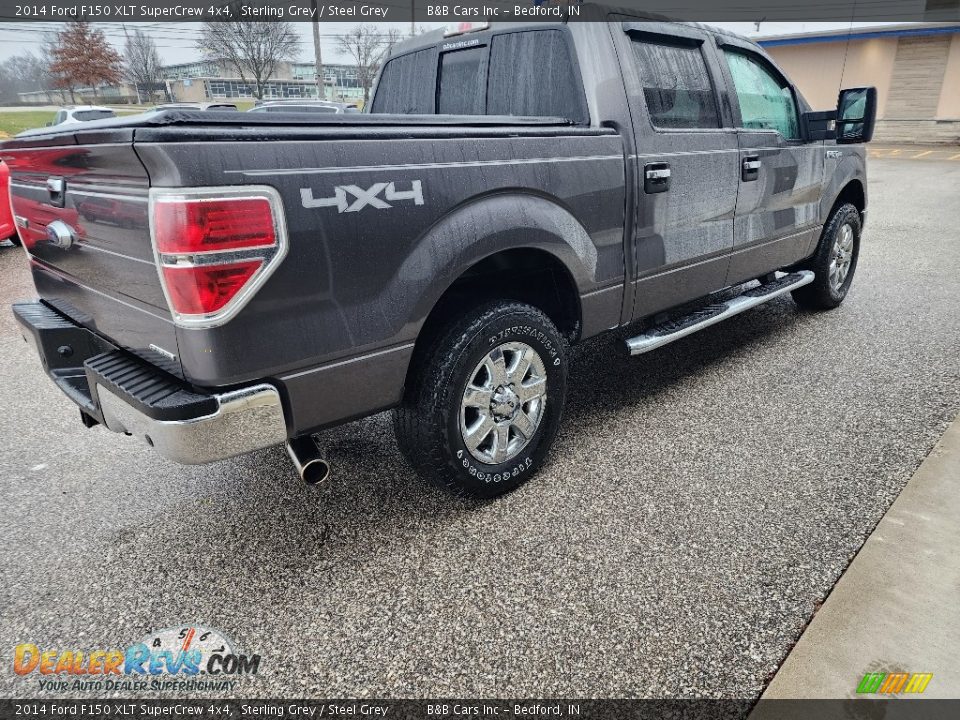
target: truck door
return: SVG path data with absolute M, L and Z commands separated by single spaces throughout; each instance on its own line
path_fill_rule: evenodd
M 738 129 L 740 164 L 740 185 L 734 227 L 734 251 L 731 257 L 727 284 L 732 285 L 798 261 L 811 253 L 820 234 L 819 217 L 824 158 L 823 141 L 806 141 L 802 138 L 796 91 L 770 60 L 746 43 L 721 45 L 722 65 L 729 87 L 733 117 Z
M 697 28 L 650 22 L 627 22 L 610 27 L 617 43 L 634 133 L 635 153 L 631 159 L 635 166 L 634 300 L 632 317 L 636 320 L 723 288 L 733 239 L 733 222 L 739 176 L 737 136 L 720 104 L 717 90 L 724 81 L 704 48 L 709 36 Z

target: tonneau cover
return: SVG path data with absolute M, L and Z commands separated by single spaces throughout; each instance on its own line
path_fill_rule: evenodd
M 513 116 L 366 114 L 360 113 L 338 114 L 324 114 L 288 112 L 264 113 L 251 113 L 230 111 L 166 110 L 161 111 L 26 131 L 0 144 L 0 149 L 10 149 L 73 144 L 84 145 L 133 141 L 137 130 L 184 127 L 200 130 L 224 129 L 228 132 L 253 129 L 276 128 L 326 129 L 337 130 L 368 127 L 372 128 L 437 127 L 489 128 L 522 126 L 540 128 L 571 128 L 571 120 L 555 117 L 527 117 Z

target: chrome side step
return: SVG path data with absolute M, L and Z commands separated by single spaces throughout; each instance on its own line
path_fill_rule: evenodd
M 772 281 L 750 289 L 729 300 L 701 308 L 686 316 L 654 326 L 642 334 L 625 340 L 629 355 L 639 355 L 653 350 L 731 317 L 812 282 L 816 276 L 810 271 L 804 270 L 781 276 Z

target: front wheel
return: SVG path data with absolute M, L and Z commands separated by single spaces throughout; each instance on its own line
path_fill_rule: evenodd
M 449 324 L 423 352 L 419 354 L 402 404 L 394 411 L 394 426 L 401 449 L 420 474 L 457 494 L 488 498 L 516 489 L 539 469 L 555 437 L 565 404 L 567 373 L 566 343 L 551 320 L 538 309 L 520 302 L 498 301 L 482 306 Z
M 862 224 L 860 214 L 854 205 L 846 203 L 835 210 L 825 226 L 816 252 L 812 258 L 797 267 L 815 272 L 815 281 L 791 292 L 796 304 L 812 309 L 831 309 L 837 307 L 845 298 L 852 282 L 858 262 Z

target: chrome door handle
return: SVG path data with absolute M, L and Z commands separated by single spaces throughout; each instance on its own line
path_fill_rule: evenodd
M 756 181 L 759 175 L 759 170 L 761 166 L 761 162 L 758 156 L 747 156 L 742 160 L 741 178 L 743 182 Z
M 670 187 L 671 179 L 671 170 L 668 162 L 655 162 L 644 165 L 644 192 L 648 194 L 653 194 L 668 191 Z
M 758 170 L 761 166 L 761 161 L 757 160 L 745 160 L 743 164 L 744 170 Z

